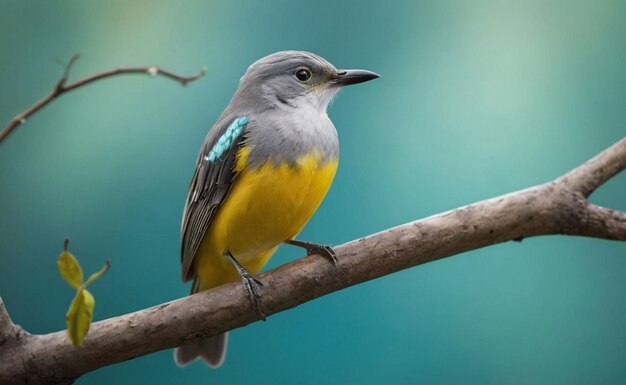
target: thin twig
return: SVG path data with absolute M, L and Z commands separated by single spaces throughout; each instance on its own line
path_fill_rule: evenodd
M 119 75 L 130 74 L 147 74 L 154 77 L 161 76 L 174 80 L 184 86 L 193 81 L 201 77 L 207 72 L 207 68 L 203 68 L 196 73 L 188 76 L 179 75 L 175 73 L 157 66 L 131 67 L 123 67 L 95 74 L 76 81 L 72 83 L 67 83 L 70 72 L 73 65 L 78 59 L 80 55 L 73 55 L 64 70 L 63 74 L 50 94 L 40 100 L 23 112 L 14 117 L 0 133 L 0 142 L 4 141 L 9 134 L 16 128 L 25 123 L 28 118 L 48 104 L 53 100 L 63 94 L 85 85 L 102 79 Z

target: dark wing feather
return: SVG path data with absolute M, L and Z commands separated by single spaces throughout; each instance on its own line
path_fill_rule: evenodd
M 181 231 L 181 252 L 182 274 L 183 281 L 187 281 L 195 276 L 193 261 L 202 240 L 216 213 L 217 209 L 226 196 L 236 177 L 234 169 L 235 156 L 245 136 L 245 127 L 237 137 L 233 138 L 232 142 L 228 149 L 211 163 L 207 160 L 212 149 L 234 121 L 236 117 L 222 119 L 216 123 L 207 136 L 198 157 L 194 174 L 191 182 L 183 216 Z

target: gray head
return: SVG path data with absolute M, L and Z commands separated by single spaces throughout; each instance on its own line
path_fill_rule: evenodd
M 261 59 L 252 64 L 240 81 L 240 86 L 235 98 L 249 103 L 260 104 L 270 108 L 294 108 L 311 107 L 325 111 L 330 101 L 342 86 L 359 83 L 377 78 L 380 76 L 370 71 L 360 70 L 340 70 L 323 58 L 310 52 L 300 51 L 283 51 L 272 54 Z

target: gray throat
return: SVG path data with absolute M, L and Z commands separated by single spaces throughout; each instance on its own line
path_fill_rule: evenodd
M 269 94 L 255 100 L 240 94 L 235 96 L 224 115 L 231 117 L 242 116 L 248 116 L 249 122 L 246 128 L 244 145 L 251 148 L 248 160 L 250 166 L 257 167 L 270 160 L 275 164 L 287 163 L 294 166 L 298 159 L 314 151 L 319 151 L 322 163 L 338 158 L 339 148 L 337 132 L 332 122 L 326 113 L 326 106 L 312 103 L 304 98 L 293 99 L 286 103 Z

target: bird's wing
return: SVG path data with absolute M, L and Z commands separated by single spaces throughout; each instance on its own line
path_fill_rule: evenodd
M 237 175 L 234 169 L 235 157 L 245 135 L 248 119 L 245 115 L 232 118 L 223 119 L 214 126 L 207 136 L 200 152 L 190 187 L 184 210 L 181 229 L 181 251 L 182 277 L 185 282 L 195 276 L 193 261 L 204 235 L 212 221 L 219 206 L 223 201 Z

